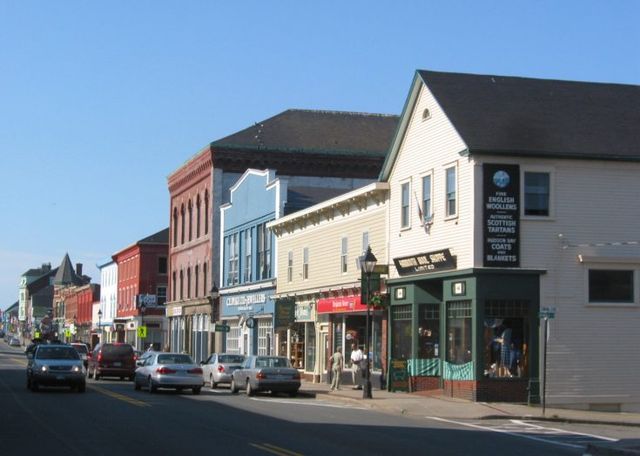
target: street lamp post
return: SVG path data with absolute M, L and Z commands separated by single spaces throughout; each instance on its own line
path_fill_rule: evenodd
M 365 385 L 363 389 L 363 399 L 368 399 L 372 398 L 372 389 L 370 375 L 371 367 L 370 344 L 370 295 L 371 285 L 370 283 L 371 275 L 376 267 L 377 259 L 371 251 L 371 249 L 368 245 L 366 253 L 362 259 L 361 264 L 361 272 L 366 275 L 366 301 L 367 311 L 366 316 L 365 339 L 366 360 Z
M 144 327 L 144 319 L 146 308 L 146 306 L 144 302 L 143 301 L 140 305 L 141 323 L 141 327 Z M 140 349 L 144 351 L 144 339 L 141 338 Z
M 73 339 L 71 340 L 77 340 L 78 338 L 77 318 L 77 317 L 75 314 L 73 317 L 73 333 L 72 335 Z
M 209 298 L 208 297 L 211 307 L 211 318 L 210 325 L 214 325 L 219 318 L 219 302 L 218 302 L 220 294 L 218 288 L 214 282 L 210 291 Z M 209 353 L 213 353 L 219 341 L 215 338 L 219 337 L 217 332 L 210 333 L 209 348 L 208 346 Z
M 102 341 L 102 328 L 101 321 L 103 314 L 101 309 L 99 309 L 98 314 L 98 319 L 99 339 L 98 343 L 101 343 Z

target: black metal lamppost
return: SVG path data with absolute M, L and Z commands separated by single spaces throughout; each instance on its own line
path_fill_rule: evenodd
M 371 288 L 370 279 L 377 263 L 377 259 L 371 251 L 370 245 L 368 246 L 365 254 L 360 263 L 362 273 L 366 275 L 366 301 L 367 311 L 366 316 L 365 339 L 366 361 L 365 384 L 363 390 L 363 399 L 368 399 L 372 398 L 372 389 L 370 375 L 371 366 L 370 345 L 370 323 L 371 319 L 370 312 L 370 292 Z
M 145 317 L 146 306 L 144 302 L 141 302 L 140 307 L 139 305 L 141 317 L 141 327 L 144 327 L 144 315 Z M 141 338 L 141 350 L 144 350 L 144 339 Z

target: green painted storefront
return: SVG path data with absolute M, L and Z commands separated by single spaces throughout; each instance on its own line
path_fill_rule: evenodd
M 539 376 L 539 324 L 538 313 L 540 306 L 539 276 L 545 272 L 540 270 L 486 268 L 414 274 L 388 280 L 391 303 L 389 310 L 388 347 L 390 362 L 395 359 L 407 359 L 411 390 L 442 389 L 449 394 L 475 400 L 537 401 L 537 380 Z M 509 339 L 511 350 L 497 353 L 495 347 L 501 339 Z M 503 369 L 500 355 L 507 358 Z

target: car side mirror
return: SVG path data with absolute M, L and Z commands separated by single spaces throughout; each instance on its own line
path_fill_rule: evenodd
M 34 357 L 33 353 L 28 353 L 26 354 L 27 358 L 28 359 L 33 359 Z
M 136 363 L 135 363 L 137 367 L 140 367 L 144 365 L 144 361 L 140 360 L 136 360 Z

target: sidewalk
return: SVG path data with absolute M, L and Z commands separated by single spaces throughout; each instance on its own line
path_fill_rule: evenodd
M 457 420 L 522 419 L 561 422 L 640 427 L 640 413 L 619 413 L 586 411 L 552 408 L 547 407 L 544 416 L 540 405 L 530 406 L 524 404 L 475 402 L 438 395 L 429 395 L 422 393 L 411 393 L 391 392 L 373 388 L 372 399 L 363 399 L 363 390 L 354 390 L 351 385 L 343 385 L 339 391 L 330 391 L 330 384 L 303 382 L 299 393 L 320 399 L 338 402 L 355 404 L 387 413 L 421 417 L 434 417 Z M 632 442 L 625 444 L 620 443 L 589 445 L 585 454 L 590 456 L 613 455 L 640 455 L 640 442 Z

